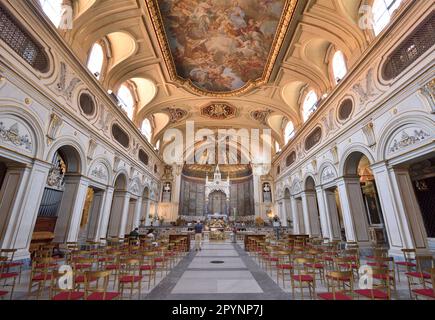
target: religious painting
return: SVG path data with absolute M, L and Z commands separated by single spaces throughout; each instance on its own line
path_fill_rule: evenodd
M 175 77 L 186 82 L 203 93 L 224 93 L 235 92 L 257 81 L 267 81 L 291 19 L 297 0 L 148 0 L 147 4 L 163 50 L 167 50 L 165 58 L 170 64 L 169 68 L 175 69 Z
M 171 198 L 172 190 L 171 184 L 170 182 L 166 182 L 163 187 L 162 194 L 162 202 L 167 203 L 171 202 Z
M 263 186 L 263 202 L 268 202 L 268 203 L 272 202 L 272 198 L 271 187 L 269 183 L 264 183 Z

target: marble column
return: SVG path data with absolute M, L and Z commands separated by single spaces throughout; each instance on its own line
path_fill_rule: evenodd
M 411 179 L 407 168 L 401 168 L 389 167 L 384 163 L 381 163 L 371 166 L 375 178 L 379 199 L 381 204 L 384 221 L 388 236 L 390 247 L 390 254 L 402 256 L 401 249 L 406 248 L 414 248 L 420 253 L 425 254 L 429 252 L 428 249 L 427 235 L 419 205 L 415 193 Z
M 108 227 L 110 216 L 111 211 L 114 192 L 114 188 L 112 187 L 107 187 L 103 203 L 99 224 L 97 240 L 101 238 L 106 238 L 108 233 Z
M 293 196 L 291 198 L 291 205 L 293 217 L 293 230 L 294 234 L 304 234 L 306 233 L 303 214 L 303 208 L 302 201 L 301 197 L 297 198 Z
M 353 242 L 354 241 L 359 243 L 360 247 L 364 247 L 371 246 L 369 235 L 367 216 L 362 194 L 359 177 L 342 177 L 337 180 L 337 184 L 342 207 L 345 230 L 347 241 Z
M 104 205 L 105 192 L 100 190 L 95 192 L 93 198 L 92 203 L 90 208 L 88 224 L 87 229 L 86 239 L 90 241 L 95 241 L 99 240 L 98 237 L 99 225 L 100 219 Z
M 0 192 L 0 230 L 2 230 L 0 240 L 0 248 L 8 248 L 17 249 L 14 258 L 17 260 L 30 258 L 29 248 L 42 197 L 51 165 L 37 160 L 31 165 L 25 165 L 21 166 L 13 165 L 9 165 L 6 172 Z
M 115 191 L 113 197 L 112 206 L 110 216 L 108 232 L 108 236 L 113 237 L 124 237 L 128 213 L 129 204 L 130 198 L 130 194 L 126 191 Z
M 64 191 L 59 209 L 59 214 L 54 233 L 55 235 L 54 242 L 58 242 L 62 243 L 67 242 L 75 242 L 78 240 L 78 236 L 80 229 L 80 225 L 89 184 L 88 178 L 78 175 L 70 175 L 65 176 L 64 187 Z
M 330 239 L 335 240 L 341 240 L 341 231 L 338 214 L 337 204 L 335 199 L 335 195 L 334 191 L 328 189 L 324 189 L 321 187 L 317 187 L 316 189 L 320 215 L 323 234 Z
M 318 214 L 316 194 L 314 191 L 305 191 L 301 193 L 302 198 L 303 212 L 305 225 L 306 227 L 306 231 L 310 236 L 317 237 L 321 237 L 320 223 Z
M 136 201 L 136 206 L 134 210 L 134 215 L 133 228 L 139 227 L 142 213 L 143 208 L 143 204 L 142 197 L 139 197 Z

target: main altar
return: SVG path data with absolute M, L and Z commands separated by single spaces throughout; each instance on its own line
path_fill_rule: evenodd
M 217 164 L 214 174 L 213 180 L 209 180 L 208 173 L 206 177 L 205 192 L 205 202 L 206 214 L 207 216 L 211 214 L 216 216 L 217 215 L 226 216 L 227 219 L 229 214 L 230 200 L 230 180 L 228 174 L 227 180 L 222 180 L 222 176 L 218 165 Z M 221 199 L 225 199 L 224 207 L 222 207 L 222 203 Z

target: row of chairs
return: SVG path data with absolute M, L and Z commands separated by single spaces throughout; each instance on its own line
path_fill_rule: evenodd
M 391 299 L 392 293 L 397 291 L 396 274 L 400 282 L 400 273 L 404 273 L 408 281 L 408 285 L 411 298 L 425 297 L 435 299 L 434 286 L 434 260 L 432 256 L 417 256 L 414 249 L 403 249 L 404 259 L 396 262 L 393 257 L 388 257 L 388 251 L 384 248 L 374 248 L 372 256 L 361 258 L 357 242 L 343 244 L 338 241 L 329 241 L 325 239 L 312 239 L 305 237 L 286 239 L 277 241 L 270 237 L 264 239 L 256 238 L 250 239 L 247 244 L 247 249 L 265 271 L 272 274 L 276 272 L 276 280 L 278 284 L 282 283 L 285 288 L 285 283 L 290 283 L 293 295 L 298 289 L 303 300 L 305 294 L 303 290 L 307 288 L 310 298 L 333 299 L 352 299 L 356 297 L 362 297 L 370 299 Z M 366 266 L 362 271 L 369 272 L 373 286 L 368 289 L 364 288 L 355 289 L 354 283 L 360 278 L 361 265 Z M 327 292 L 316 294 L 316 288 L 320 282 L 327 288 Z
M 40 299 L 47 288 L 49 298 L 55 300 L 75 300 L 79 299 L 96 300 L 107 300 L 124 298 L 127 292 L 129 299 L 133 298 L 135 291 L 140 298 L 143 283 L 148 284 L 148 290 L 152 285 L 156 286 L 156 276 L 164 277 L 179 261 L 187 253 L 187 242 L 183 238 L 172 241 L 166 238 L 155 241 L 148 239 L 130 239 L 105 239 L 101 242 L 88 242 L 82 245 L 72 242 L 59 245 L 55 244 L 43 245 L 33 252 L 31 266 L 28 289 L 28 297 Z M 14 272 L 4 272 L 6 266 L 10 267 L 8 258 L 1 256 L 1 279 L 5 281 L 2 287 L 9 286 L 11 291 L 0 291 L 0 296 L 9 294 L 12 300 L 15 284 L 20 281 L 22 271 L 21 267 Z M 109 288 L 110 282 L 114 285 Z

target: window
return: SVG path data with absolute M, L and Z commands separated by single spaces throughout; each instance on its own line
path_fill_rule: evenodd
M 347 73 L 347 68 L 345 58 L 342 52 L 341 51 L 337 51 L 334 55 L 332 61 L 332 65 L 335 83 L 337 84 L 338 83 L 344 78 Z
M 122 85 L 118 91 L 118 92 L 117 96 L 121 103 L 121 107 L 125 110 L 127 114 L 130 119 L 133 119 L 135 101 L 130 90 L 126 85 Z
M 151 141 L 152 131 L 151 125 L 149 120 L 147 119 L 145 119 L 142 124 L 142 126 L 141 130 L 144 136 L 146 137 L 149 142 Z
M 129 146 L 129 136 L 119 125 L 115 124 L 112 127 L 112 134 L 115 140 L 120 143 L 120 144 L 126 148 L 130 147 Z
M 148 165 L 149 163 L 149 158 L 145 151 L 141 149 L 140 148 L 138 156 L 140 161 L 145 165 Z
M 351 99 L 346 99 L 339 105 L 338 116 L 339 120 L 343 121 L 347 120 L 350 116 L 353 110 L 353 103 Z
M 62 11 L 62 4 L 63 0 L 40 0 L 40 2 L 42 9 L 47 16 L 50 20 L 55 26 L 57 28 L 59 27 L 62 17 L 63 12 Z
M 49 63 L 48 58 L 44 51 L 44 48 L 22 27 L 15 17 L 6 10 L 0 2 L 0 39 L 5 42 L 8 46 L 31 66 L 41 72 L 46 72 L 49 67 Z
M 275 143 L 275 152 L 278 153 L 282 150 L 281 149 L 279 144 L 276 140 Z
M 155 146 L 156 151 L 157 150 L 160 150 L 160 140 L 158 140 Z
M 387 58 L 382 70 L 383 78 L 386 80 L 390 80 L 395 78 L 403 72 L 435 44 L 435 24 L 434 13 L 432 13 L 404 40 L 396 48 Z
M 92 47 L 90 53 L 88 61 L 87 66 L 91 73 L 95 75 L 97 79 L 100 79 L 101 74 L 104 61 L 104 51 L 101 45 L 97 43 L 95 43 Z
M 394 11 L 399 7 L 402 0 L 375 0 L 372 7 L 373 13 L 373 26 L 374 32 L 376 36 L 380 34 L 385 27 L 389 24 L 391 17 Z
M 318 99 L 317 95 L 314 90 L 311 90 L 307 95 L 305 98 L 303 106 L 303 117 L 304 121 L 307 121 L 311 114 L 316 110 L 317 106 Z
M 289 121 L 286 126 L 284 132 L 285 143 L 286 145 L 289 141 L 294 135 L 294 126 L 292 122 L 290 121 Z
M 93 99 L 92 96 L 87 93 L 82 93 L 80 96 L 79 101 L 79 105 L 81 109 L 85 114 L 85 115 L 90 116 L 94 114 L 95 108 L 95 104 Z

